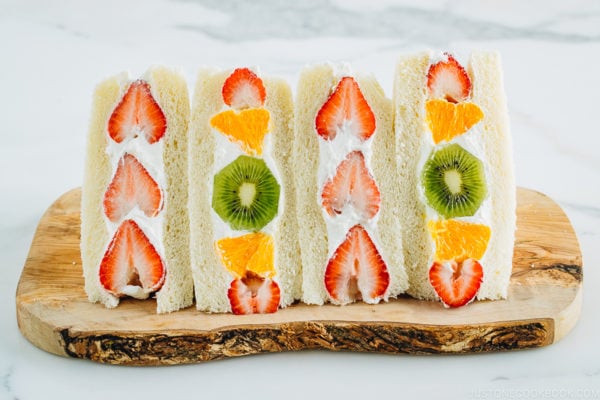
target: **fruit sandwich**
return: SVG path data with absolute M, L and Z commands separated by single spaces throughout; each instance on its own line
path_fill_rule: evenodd
M 393 114 L 391 102 L 373 77 L 355 75 L 348 66 L 320 65 L 304 69 L 299 79 L 295 104 L 295 125 L 294 166 L 298 204 L 298 228 L 301 251 L 303 280 L 302 299 L 305 303 L 320 305 L 326 303 L 345 304 L 360 300 L 373 304 L 405 292 L 408 283 L 404 267 L 397 198 L 402 187 L 397 179 L 394 145 Z
M 358 301 L 375 304 L 406 293 L 418 299 L 441 300 L 446 307 L 460 307 L 476 299 L 506 299 L 511 271 L 516 221 L 516 194 L 506 100 L 499 54 L 475 51 L 467 60 L 448 53 L 425 52 L 400 58 L 396 69 L 392 102 L 373 77 L 354 73 L 348 65 L 325 64 L 308 67 L 301 72 L 294 103 L 288 83 L 263 76 L 255 69 L 200 69 L 194 93 L 191 115 L 186 84 L 180 75 L 165 68 L 153 68 L 137 81 L 122 73 L 99 84 L 95 92 L 88 142 L 81 210 L 81 248 L 86 292 L 90 300 L 114 308 L 122 297 L 156 298 L 157 312 L 171 312 L 191 305 L 195 296 L 197 309 L 205 312 L 272 313 L 299 300 L 307 304 L 346 304 Z
M 125 73 L 103 81 L 96 88 L 89 132 L 81 208 L 81 252 L 85 281 L 85 290 L 90 301 L 103 303 L 107 307 L 116 307 L 121 297 L 128 296 L 141 299 L 156 295 L 157 313 L 170 312 L 191 305 L 193 301 L 193 285 L 189 264 L 189 230 L 187 210 L 187 133 L 189 114 L 189 103 L 186 83 L 180 75 L 165 68 L 152 68 L 140 79 L 132 80 Z
M 206 69 L 199 72 L 193 100 L 190 130 L 189 198 L 191 266 L 195 285 L 196 305 L 199 310 L 210 312 L 232 312 L 236 314 L 271 313 L 290 304 L 301 296 L 301 274 L 295 205 L 295 194 L 291 161 L 293 137 L 293 108 L 291 90 L 285 81 L 261 77 L 257 71 L 246 68 L 225 71 Z
M 396 145 L 398 160 L 398 174 L 404 188 L 398 201 L 403 210 L 401 223 L 406 263 L 410 286 L 408 294 L 421 299 L 439 299 L 447 306 L 454 307 L 466 304 L 474 299 L 498 299 L 506 297 L 511 270 L 516 219 L 516 197 L 507 109 L 499 54 L 486 52 L 473 52 L 469 60 L 460 60 L 449 53 L 424 53 L 400 58 L 397 67 L 394 86 Z

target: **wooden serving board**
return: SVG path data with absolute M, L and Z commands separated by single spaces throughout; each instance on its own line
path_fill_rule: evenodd
M 543 194 L 525 189 L 518 189 L 518 223 L 513 270 L 508 300 L 475 302 L 460 309 L 446 309 L 438 302 L 419 301 L 406 297 L 375 306 L 359 303 L 341 307 L 297 304 L 273 314 L 237 316 L 229 314 L 206 314 L 191 308 L 165 315 L 155 315 L 155 302 L 126 299 L 115 309 L 109 310 L 98 304 L 90 304 L 85 296 L 79 248 L 80 228 L 79 210 L 80 190 L 75 188 L 57 200 L 41 219 L 20 279 L 16 296 L 18 326 L 24 336 L 39 348 L 55 354 L 113 364 L 152 365 L 190 363 L 265 352 L 317 349 L 389 353 L 460 353 L 510 350 L 546 346 L 559 340 L 571 330 L 579 317 L 582 299 L 582 259 L 577 239 L 570 222 L 557 204 Z

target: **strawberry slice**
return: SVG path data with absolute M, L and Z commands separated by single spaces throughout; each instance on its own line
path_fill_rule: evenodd
M 225 81 L 222 88 L 222 93 L 223 101 L 229 106 L 237 109 L 250 108 L 256 108 L 263 105 L 266 97 L 266 92 L 262 80 L 253 72 L 247 68 L 237 68 L 233 72 Z
M 133 155 L 126 153 L 119 161 L 117 169 L 114 176 L 105 193 L 103 203 L 105 215 L 113 222 L 117 222 L 127 215 L 136 205 L 149 217 L 154 217 L 161 211 L 163 204 L 163 197 L 161 189 L 145 168 Z
M 361 225 L 355 225 L 349 230 L 344 241 L 335 251 L 326 268 L 324 280 L 326 289 L 334 303 L 341 304 L 346 304 L 359 299 L 371 304 L 376 304 L 383 298 L 389 285 L 390 278 L 386 265 L 367 232 Z
M 439 261 L 434 262 L 429 271 L 429 278 L 430 282 L 443 303 L 447 307 L 459 307 L 467 304 L 474 299 L 478 291 L 483 280 L 483 269 L 481 265 L 477 260 L 471 259 L 467 259 L 461 263 L 452 260 L 439 262 Z
M 372 218 L 378 213 L 381 201 L 380 194 L 376 183 L 369 172 L 365 162 L 364 155 L 359 151 L 353 151 L 338 165 L 334 177 L 327 181 L 324 186 L 321 194 L 323 207 L 330 216 L 340 215 L 348 204 L 352 206 L 359 216 L 367 220 Z
M 436 99 L 441 98 L 453 103 L 457 103 L 466 100 L 470 95 L 472 86 L 469 76 L 465 70 L 456 60 L 452 55 L 445 53 L 448 61 L 441 61 L 430 66 L 427 76 L 427 84 L 429 91 L 430 98 Z
M 261 277 L 253 272 L 249 271 L 244 278 L 232 280 L 228 292 L 228 296 L 233 314 L 275 313 L 279 307 L 280 297 L 280 289 L 276 282 L 270 279 Z
M 160 256 L 145 234 L 135 221 L 128 219 L 120 225 L 108 246 L 100 265 L 99 274 L 101 284 L 109 292 L 116 296 L 127 295 L 138 298 L 147 298 L 151 292 L 159 290 L 165 280 L 165 267 Z
M 109 119 L 108 124 L 108 132 L 110 136 L 115 142 L 120 143 L 126 139 L 143 135 L 150 144 L 157 142 L 164 136 L 166 129 L 166 119 L 164 114 L 160 107 L 152 95 L 149 84 L 142 80 L 137 80 L 132 82 L 120 102 L 116 107 Z
M 365 140 L 369 139 L 374 133 L 376 126 L 375 116 L 362 93 L 358 84 L 352 77 L 343 77 L 331 95 L 318 112 L 315 123 L 317 132 L 324 140 L 333 140 L 339 132 L 346 131 L 350 134 Z

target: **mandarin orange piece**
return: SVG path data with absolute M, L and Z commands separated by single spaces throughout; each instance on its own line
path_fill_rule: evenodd
M 435 243 L 436 248 L 435 257 L 435 261 L 449 261 L 453 260 L 460 263 L 469 258 L 477 260 L 481 260 L 487 248 L 491 233 L 490 228 L 485 225 L 466 222 L 450 219 L 452 220 L 441 220 L 435 221 L 431 219 L 428 223 L 428 229 Z
M 275 274 L 274 267 L 274 242 L 272 236 L 264 233 L 254 233 L 254 235 L 261 235 L 257 249 L 249 260 L 246 266 L 246 270 L 253 272 L 264 278 L 270 278 Z
M 449 141 L 453 138 L 466 132 L 483 118 L 483 111 L 475 104 L 470 102 L 466 102 L 455 104 L 442 99 L 434 99 L 426 102 L 426 118 L 428 126 L 433 136 L 434 142 L 437 144 L 442 141 Z
M 246 153 L 253 156 L 261 155 L 264 137 L 269 132 L 269 123 L 270 115 L 269 111 L 263 108 L 252 108 L 243 110 L 239 112 L 232 110 L 227 110 L 219 113 L 212 117 L 210 121 L 211 125 L 226 136 L 229 140 L 240 145 L 241 149 Z
M 251 271 L 263 277 L 271 277 L 275 274 L 274 265 L 274 248 L 272 236 L 261 232 L 257 232 L 235 237 L 227 237 L 219 240 L 214 244 L 223 264 L 232 274 L 236 278 L 240 279 L 246 276 L 247 271 Z

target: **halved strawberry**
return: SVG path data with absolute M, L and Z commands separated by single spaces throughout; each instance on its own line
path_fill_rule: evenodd
M 335 251 L 326 268 L 324 280 L 326 289 L 334 303 L 345 304 L 361 299 L 367 303 L 376 304 L 384 297 L 389 284 L 390 278 L 386 265 L 372 240 L 365 229 L 360 225 L 355 225 L 349 230 L 344 241 Z
M 266 97 L 266 92 L 262 80 L 253 72 L 247 68 L 237 68 L 233 72 L 225 81 L 222 88 L 222 96 L 225 103 L 231 107 L 238 109 L 259 107 L 263 105 Z
M 108 124 L 108 133 L 113 140 L 119 143 L 130 137 L 136 137 L 141 134 L 145 136 L 146 140 L 151 144 L 157 142 L 164 136 L 166 129 L 166 119 L 164 114 L 160 107 L 152 95 L 149 84 L 142 80 L 137 80 L 132 82 L 120 102 L 116 107 L 109 119 Z
M 324 186 L 321 194 L 322 200 L 322 204 L 327 213 L 332 216 L 341 214 L 348 203 L 350 204 L 361 217 L 367 220 L 373 218 L 379 210 L 381 200 L 378 188 L 365 163 L 364 155 L 359 151 L 353 151 L 338 165 L 334 177 L 327 181 Z
M 249 271 L 244 278 L 232 280 L 228 292 L 228 296 L 233 314 L 271 313 L 276 312 L 279 306 L 280 298 L 280 289 L 276 282 L 270 279 L 261 277 L 253 272 Z
M 315 122 L 317 132 L 324 140 L 333 140 L 339 132 L 345 131 L 364 140 L 369 139 L 374 133 L 376 126 L 376 122 L 374 114 L 362 93 L 358 84 L 352 77 L 343 77 L 331 95 L 318 112 Z
M 483 278 L 483 269 L 481 265 L 477 260 L 471 259 L 467 259 L 461 263 L 452 260 L 448 261 L 434 262 L 429 271 L 429 279 L 431 284 L 445 306 L 450 307 L 459 307 L 467 304 L 474 299 L 481 285 Z
M 103 203 L 105 215 L 113 222 L 117 222 L 127 215 L 136 205 L 149 217 L 154 217 L 161 211 L 163 204 L 163 197 L 161 189 L 141 163 L 131 154 L 125 153 L 119 161 L 117 169 L 114 176 L 105 193 Z
M 470 95 L 472 86 L 469 76 L 465 70 L 456 60 L 452 55 L 445 53 L 448 61 L 441 61 L 430 66 L 427 76 L 427 84 L 429 91 L 430 98 L 436 99 L 441 98 L 453 103 L 457 103 L 466 100 Z
M 101 284 L 109 292 L 117 296 L 129 295 L 138 298 L 147 298 L 151 292 L 159 290 L 165 280 L 165 267 L 160 256 L 145 234 L 135 221 L 128 219 L 120 225 L 108 246 L 100 265 L 99 274 Z

